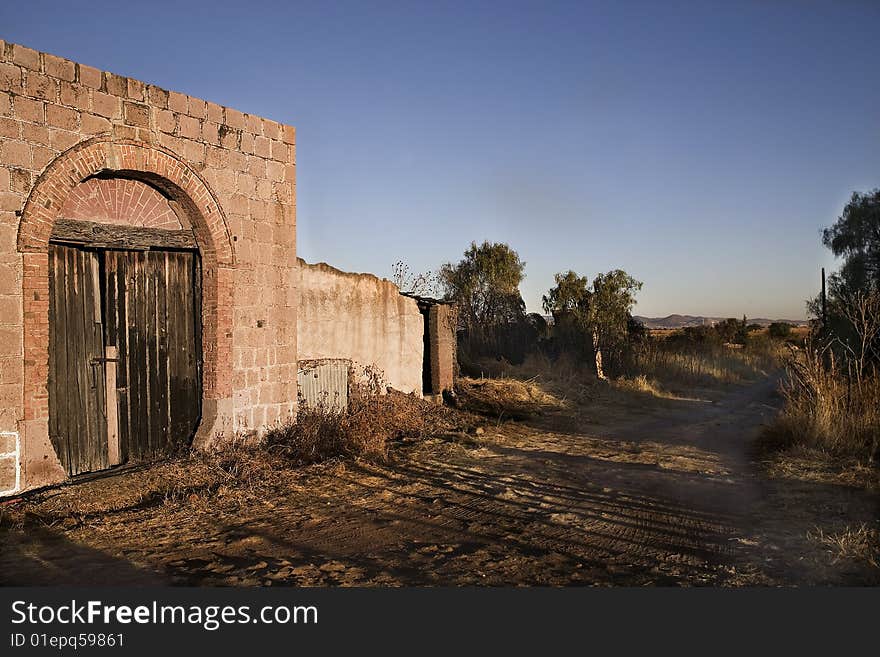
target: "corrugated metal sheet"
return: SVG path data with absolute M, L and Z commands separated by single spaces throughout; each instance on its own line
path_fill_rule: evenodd
M 341 412 L 347 408 L 348 400 L 348 383 L 351 361 L 346 359 L 326 359 L 313 361 L 300 361 L 298 367 L 297 383 L 300 403 L 313 408 L 321 406 L 330 410 Z

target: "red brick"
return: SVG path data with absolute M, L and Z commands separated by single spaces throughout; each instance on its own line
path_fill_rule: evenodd
M 15 65 L 4 63 L 0 63 L 0 89 L 17 93 L 21 93 L 23 88 L 22 81 L 22 69 Z
M 190 163 L 197 165 L 204 164 L 206 153 L 206 148 L 204 144 L 192 141 L 187 141 L 184 145 L 183 155 L 188 159 Z
M 149 127 L 149 107 L 145 105 L 126 101 L 124 103 L 124 114 L 126 123 L 138 127 Z
M 188 114 L 196 118 L 203 119 L 207 118 L 207 105 L 205 101 L 192 97 L 188 97 Z
M 219 134 L 219 126 L 216 124 L 205 120 L 202 124 L 202 139 L 212 145 L 217 145 L 220 143 Z
M 21 166 L 30 168 L 33 162 L 31 145 L 23 142 L 5 140 L 0 142 L 0 160 L 4 165 Z
M 113 124 L 111 128 L 111 131 L 114 138 L 124 140 L 137 140 L 137 128 L 132 126 Z
M 236 149 L 239 147 L 240 133 L 238 130 L 229 128 L 225 125 L 220 125 L 218 131 L 221 143 L 222 146 L 229 149 Z
M 59 92 L 59 83 L 55 79 L 37 72 L 28 72 L 26 75 L 25 93 L 30 96 L 41 99 L 55 102 L 58 98 Z
M 0 210 L 7 211 L 17 211 L 21 209 L 23 204 L 22 196 L 16 193 L 10 192 L 0 192 Z
M 266 137 L 260 136 L 256 136 L 254 144 L 254 153 L 261 157 L 267 158 L 271 156 L 271 150 L 270 141 Z
M 164 110 L 160 109 L 156 114 L 156 125 L 158 129 L 166 133 L 174 133 L 176 126 L 176 121 L 174 113 L 168 110 Z
M 39 52 L 29 48 L 16 44 L 13 47 L 13 62 L 30 70 L 36 71 L 40 71 L 40 59 Z
M 66 151 L 80 141 L 81 138 L 77 132 L 71 132 L 64 130 L 50 130 L 50 146 L 54 149 L 60 151 Z
M 82 64 L 78 64 L 79 74 L 79 82 L 85 86 L 94 89 L 100 89 L 102 84 L 102 72 L 95 68 Z
M 128 78 L 108 72 L 104 74 L 104 90 L 109 94 L 120 97 L 123 97 L 127 95 L 128 85 Z
M 32 169 L 36 171 L 42 171 L 55 157 L 55 152 L 47 148 L 40 146 L 33 146 Z
M 281 139 L 281 124 L 268 119 L 263 119 L 262 123 L 263 135 L 270 139 L 276 140 Z
M 185 114 L 188 112 L 188 104 L 187 95 L 172 91 L 168 93 L 168 108 L 178 113 Z
M 71 61 L 49 54 L 44 54 L 45 73 L 51 76 L 70 82 L 74 81 L 76 76 L 75 64 Z
M 21 123 L 13 119 L 4 117 L 0 117 L 0 137 L 15 139 L 19 139 L 21 136 Z
M 160 108 L 167 108 L 168 104 L 169 92 L 153 85 L 147 85 L 147 91 L 148 101 L 152 106 Z
M 75 107 L 81 110 L 89 110 L 89 98 L 88 89 L 78 84 L 65 82 L 61 82 L 60 87 L 60 102 L 65 105 Z
M 245 115 L 237 110 L 230 108 L 226 108 L 225 112 L 226 120 L 226 124 L 234 128 L 245 129 L 246 125 L 246 120 Z
M 36 123 L 43 123 L 45 120 L 44 103 L 19 96 L 14 99 L 14 116 L 20 120 Z
M 289 158 L 289 146 L 281 141 L 271 141 L 271 155 L 272 159 L 282 162 L 287 162 Z
M 247 130 L 252 133 L 256 135 L 262 135 L 262 119 L 258 116 L 251 115 L 247 115 Z
M 81 128 L 84 133 L 90 135 L 109 131 L 111 126 L 110 121 L 105 118 L 92 115 L 93 114 L 82 114 L 81 119 Z
M 215 123 L 219 124 L 224 123 L 224 117 L 223 108 L 219 105 L 215 103 L 209 102 L 207 104 L 207 119 Z
M 178 134 L 183 137 L 190 139 L 196 139 L 200 138 L 200 129 L 199 120 L 189 116 L 181 115 L 179 118 L 179 125 Z
M 246 132 L 242 132 L 240 139 L 240 145 L 239 147 L 242 152 L 246 154 L 252 154 L 254 151 L 254 136 Z
M 79 123 L 79 112 L 59 105 L 47 104 L 46 109 L 46 119 L 49 125 L 66 130 L 74 131 L 78 129 Z
M 92 97 L 92 111 L 96 114 L 110 118 L 116 118 L 120 117 L 121 101 L 119 98 L 98 91 L 94 91 Z
M 32 143 L 48 146 L 49 144 L 49 130 L 45 125 L 41 125 L 28 123 L 22 123 L 22 140 Z
M 136 79 L 127 78 L 127 94 L 128 98 L 139 101 L 146 101 L 146 84 Z

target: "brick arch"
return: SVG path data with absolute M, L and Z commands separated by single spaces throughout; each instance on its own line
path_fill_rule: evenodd
M 170 230 L 179 230 L 184 229 L 179 217 L 165 196 L 149 184 L 130 178 L 91 177 L 75 187 L 64 203 L 60 212 L 61 217 L 68 220 L 90 221 L 115 225 L 123 225 Z
M 24 365 L 24 422 L 35 425 L 36 434 L 48 435 L 49 283 L 48 247 L 53 228 L 68 198 L 82 182 L 96 175 L 142 181 L 161 191 L 192 224 L 202 262 L 202 303 L 203 393 L 202 420 L 195 440 L 198 445 L 209 444 L 213 433 L 226 423 L 227 408 L 231 399 L 233 248 L 224 214 L 215 196 L 197 172 L 169 150 L 133 141 L 112 141 L 105 137 L 98 137 L 75 146 L 55 159 L 39 177 L 26 202 L 19 225 L 18 248 L 23 257 Z
M 102 173 L 113 173 L 142 180 L 160 188 L 189 211 L 203 257 L 208 253 L 215 255 L 217 264 L 231 266 L 234 260 L 233 248 L 225 218 L 218 202 L 206 183 L 193 169 L 171 152 L 159 147 L 132 141 L 111 141 L 104 138 L 97 138 L 77 145 L 54 160 L 38 179 L 27 200 L 19 226 L 18 250 L 22 252 L 45 252 L 55 223 L 66 200 L 78 185 L 91 176 Z

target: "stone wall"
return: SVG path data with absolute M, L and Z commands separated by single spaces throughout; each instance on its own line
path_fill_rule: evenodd
M 349 358 L 359 367 L 374 365 L 380 369 L 385 383 L 400 392 L 422 394 L 422 383 L 424 320 L 416 300 L 402 295 L 393 283 L 370 274 L 345 273 L 326 264 L 308 264 L 299 258 L 299 304 L 297 317 L 298 351 L 300 360 L 314 360 L 330 358 Z
M 259 430 L 294 411 L 296 378 L 295 131 L 290 126 L 0 40 L 0 437 L 0 491 L 9 491 L 9 471 L 19 478 L 19 490 L 52 483 L 64 478 L 48 438 L 48 239 L 69 198 L 68 212 L 85 211 L 110 184 L 90 182 L 103 179 L 134 180 L 159 191 L 176 215 L 192 226 L 203 263 L 203 419 L 195 440 L 200 446 L 238 431 Z M 150 215 L 139 222 L 172 222 L 162 203 L 153 203 Z M 17 444 L 16 467 L 7 467 L 11 452 L 2 451 Z M 144 204 L 157 200 L 145 193 Z M 126 220 L 114 214 L 108 221 Z
M 428 309 L 428 316 L 430 351 L 431 393 L 435 395 L 441 395 L 443 391 L 452 390 L 454 383 L 456 355 L 456 337 L 455 333 L 456 323 L 455 307 L 450 304 L 433 304 Z

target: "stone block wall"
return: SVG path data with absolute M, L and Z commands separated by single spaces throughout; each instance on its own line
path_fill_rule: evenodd
M 455 329 L 456 323 L 455 306 L 450 304 L 434 304 L 428 308 L 428 319 L 430 350 L 431 393 L 439 396 L 444 391 L 453 389 L 455 372 L 456 354 L 456 340 Z
M 0 491 L 8 491 L 10 469 L 23 490 L 63 479 L 48 437 L 48 263 L 47 248 L 53 225 L 70 196 L 85 193 L 83 204 L 71 202 L 67 208 L 88 207 L 88 192 L 79 185 L 104 178 L 135 179 L 160 191 L 178 215 L 188 217 L 199 245 L 203 271 L 203 419 L 196 440 L 201 446 L 235 432 L 259 431 L 295 411 L 296 391 L 295 130 L 291 126 L 0 40 L 0 437 Z M 16 468 L 7 468 L 9 435 L 20 444 Z M 157 206 L 157 222 L 169 216 Z

